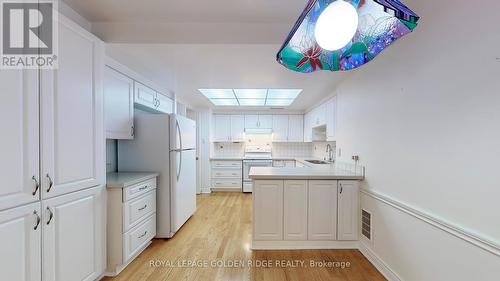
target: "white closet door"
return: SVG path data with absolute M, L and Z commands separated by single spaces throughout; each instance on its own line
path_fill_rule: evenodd
M 103 56 L 103 45 L 99 40 L 75 24 L 68 21 L 59 16 L 59 43 L 58 70 L 41 70 L 41 88 L 42 118 L 41 122 L 42 188 L 42 198 L 48 198 L 99 185 L 104 183 L 104 143 L 102 85 Z
M 33 281 L 37 281 L 41 280 L 41 233 L 42 226 L 40 207 L 40 202 L 36 202 L 28 205 L 0 212 L 0 247 L 1 251 L 0 260 L 0 280 Z
M 38 200 L 40 192 L 36 187 L 40 181 L 39 172 L 39 104 L 38 75 L 36 70 L 23 71 L 19 70 L 0 70 L 0 76 L 1 94 L 2 100 L 0 104 L 0 128 L 2 143 L 0 150 L 1 159 L 0 164 L 0 172 L 2 183 L 0 189 L 0 210 L 18 206 Z

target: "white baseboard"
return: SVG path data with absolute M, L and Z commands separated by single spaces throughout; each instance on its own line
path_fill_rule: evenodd
M 358 241 L 252 241 L 252 250 L 284 250 L 307 249 L 358 249 Z
M 211 189 L 209 188 L 201 188 L 201 194 L 210 194 L 211 193 Z
M 366 245 L 361 241 L 360 241 L 358 246 L 360 251 L 370 262 L 384 277 L 390 281 L 402 281 L 402 280 L 385 262 L 381 259 Z

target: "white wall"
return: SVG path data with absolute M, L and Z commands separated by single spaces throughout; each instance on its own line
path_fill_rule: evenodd
M 500 243 L 500 186 L 498 176 L 500 153 L 500 35 L 498 30 L 500 1 L 486 0 L 478 2 L 454 1 L 406 0 L 406 4 L 421 16 L 421 23 L 414 32 L 387 49 L 376 60 L 356 71 L 340 85 L 337 91 L 339 113 L 337 149 L 342 149 L 341 161 L 349 161 L 351 155 L 358 154 L 366 168 L 365 188 L 377 192 L 490 242 L 499 247 Z M 498 280 L 500 258 L 395 209 L 369 196 L 363 196 L 363 206 L 374 211 L 374 252 L 403 280 Z

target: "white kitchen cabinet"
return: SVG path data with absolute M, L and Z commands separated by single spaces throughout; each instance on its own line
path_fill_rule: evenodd
M 107 189 L 107 245 L 107 273 L 113 276 L 117 275 L 122 270 L 150 244 L 152 239 L 156 234 L 156 210 L 157 178 L 152 175 L 145 178 L 139 182 L 135 183 L 136 179 L 131 179 L 133 183 L 125 182 L 115 183 L 112 179 Z
M 160 93 L 157 93 L 156 95 L 157 103 L 156 110 L 157 110 L 162 113 L 165 113 L 170 114 L 174 112 L 174 103 L 172 99 Z
M 307 240 L 308 219 L 307 215 L 308 209 L 308 193 L 307 180 L 285 180 L 284 183 L 284 227 L 284 240 Z
M 34 203 L 11 209 L 0 212 L 0 248 L 2 252 L 0 259 L 0 280 L 12 280 L 37 281 L 41 280 L 41 268 L 42 264 L 41 255 L 42 224 L 41 219 L 41 211 L 40 202 Z
M 321 126 L 326 124 L 326 104 L 323 103 L 312 111 L 312 118 L 313 116 L 312 123 L 312 127 L 314 127 Z
M 337 108 L 337 99 L 338 98 L 334 97 L 328 101 L 325 106 L 326 106 L 326 131 L 327 141 L 334 141 L 336 140 L 336 136 Z
M 2 144 L 0 148 L 1 161 L 0 166 L 2 173 L 2 186 L 0 190 L 0 210 L 22 205 L 38 200 L 40 195 L 39 186 L 40 179 L 39 172 L 39 109 L 38 72 L 33 70 L 1 70 L 0 75 L 0 84 L 2 88 L 2 101 L 0 105 L 0 130 L 2 134 Z
M 312 142 L 312 127 L 313 113 L 311 112 L 309 112 L 304 115 L 304 142 Z
M 331 180 L 310 180 L 308 188 L 308 240 L 336 240 L 337 236 L 337 181 Z
M 156 91 L 145 85 L 140 83 L 141 82 L 135 82 L 135 103 L 149 108 L 156 108 L 157 106 L 157 95 Z
M 272 127 L 273 131 L 273 142 L 287 142 L 289 138 L 289 119 L 288 115 L 274 115 L 273 118 L 273 123 Z
M 45 200 L 42 205 L 43 249 L 43 281 L 96 280 L 104 270 L 105 255 L 104 214 L 105 216 L 103 201 L 104 187 L 97 187 Z
M 242 165 L 242 161 L 230 160 L 215 160 L 211 162 L 212 190 L 215 191 L 232 191 L 241 192 L 242 188 L 243 174 Z
M 243 142 L 245 138 L 245 136 L 244 115 L 231 115 L 230 118 L 231 123 L 230 128 L 230 133 L 231 141 L 236 142 Z
M 215 142 L 226 142 L 230 141 L 231 135 L 231 116 L 229 115 L 223 115 L 217 114 L 213 116 L 214 133 L 213 138 L 214 143 Z
M 271 129 L 273 125 L 273 115 L 245 115 L 245 129 Z
M 288 142 L 303 142 L 304 140 L 304 116 L 302 115 L 289 115 L 288 122 Z
M 273 125 L 273 115 L 259 115 L 259 128 L 266 128 L 271 129 Z
M 257 115 L 245 115 L 245 129 L 254 129 L 259 128 L 259 116 Z
M 48 198 L 92 187 L 104 183 L 104 144 L 103 99 L 102 95 L 103 57 L 104 50 L 102 42 L 97 38 L 80 27 L 61 16 L 59 20 L 59 43 L 58 70 L 40 70 L 41 122 L 41 168 L 42 198 Z
M 358 240 L 358 228 L 359 214 L 359 181 L 338 181 L 338 233 L 337 240 Z
M 253 191 L 252 195 L 254 199 L 253 202 L 253 219 L 254 227 L 253 240 L 283 240 L 283 190 L 284 184 L 283 180 L 271 180 L 267 181 L 263 180 L 254 181 Z
M 134 135 L 133 119 L 134 117 L 134 80 L 108 66 L 105 69 L 104 84 L 105 116 L 106 138 L 111 139 L 133 139 Z

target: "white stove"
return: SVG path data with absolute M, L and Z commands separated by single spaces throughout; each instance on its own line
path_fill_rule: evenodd
M 272 158 L 272 151 L 270 146 L 247 146 L 245 149 L 245 153 L 243 163 L 243 192 L 252 192 L 252 183 L 249 177 L 249 172 L 251 167 L 272 167 L 273 163 Z

